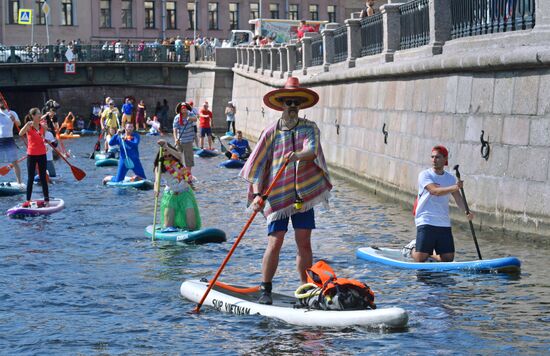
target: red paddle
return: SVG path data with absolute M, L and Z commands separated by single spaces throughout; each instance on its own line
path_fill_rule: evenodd
M 213 279 L 209 283 L 207 289 L 199 302 L 193 311 L 193 312 L 198 313 L 201 307 L 210 291 L 216 283 L 217 280 L 231 256 L 235 250 L 237 246 L 249 227 L 257 214 L 258 212 L 254 211 L 243 228 L 224 260 L 218 269 Z M 267 198 L 271 192 L 275 184 L 280 178 L 285 169 L 289 162 L 289 160 L 287 157 L 268 188 L 262 197 L 266 198 L 261 200 L 261 206 Z
M 0 175 L 3 176 L 4 176 L 9 173 L 10 170 L 14 167 L 13 164 L 8 164 L 8 165 L 1 167 L 0 168 Z M 16 161 L 17 163 L 22 161 L 28 157 L 26 156 L 24 156 L 22 157 Z
M 86 176 L 86 173 L 82 170 L 74 166 L 66 159 L 64 155 L 60 154 L 60 152 L 49 142 L 47 142 L 58 155 L 69 165 L 74 176 L 76 180 L 80 181 L 81 180 Z

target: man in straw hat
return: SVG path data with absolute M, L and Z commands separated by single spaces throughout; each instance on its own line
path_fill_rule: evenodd
M 305 270 L 312 266 L 311 233 L 315 226 L 313 207 L 320 203 L 327 203 L 332 188 L 320 141 L 320 131 L 314 122 L 298 117 L 298 110 L 314 106 L 320 100 L 316 92 L 300 87 L 298 78 L 290 77 L 283 88 L 271 91 L 263 97 L 264 104 L 273 109 L 282 112 L 282 116 L 263 131 L 257 144 L 239 175 L 250 183 L 248 200 L 253 211 L 263 211 L 268 223 L 268 242 L 262 263 L 262 295 L 259 302 L 263 304 L 271 304 L 272 280 L 278 266 L 279 255 L 288 226 L 289 218 L 292 219 L 298 251 L 296 262 L 301 282 L 306 283 Z M 264 204 L 262 194 L 267 188 L 287 158 L 290 162 Z
M 194 165 L 194 160 L 193 143 L 195 136 L 195 132 L 192 124 L 197 121 L 197 117 L 190 117 L 188 112 L 192 110 L 192 106 L 185 102 L 179 102 L 176 107 L 176 115 L 173 122 L 173 134 L 176 148 L 183 153 L 185 164 L 190 174 L 191 169 Z

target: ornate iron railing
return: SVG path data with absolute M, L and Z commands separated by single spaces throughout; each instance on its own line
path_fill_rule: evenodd
M 451 35 L 453 39 L 458 38 L 493 33 L 532 29 L 535 25 L 535 0 L 451 0 L 451 6 L 452 26 Z
M 313 38 L 311 42 L 312 60 L 312 66 L 315 66 L 322 65 L 324 60 L 323 57 L 323 37 L 319 36 L 314 39 Z
M 418 47 L 425 45 L 429 43 L 429 0 L 414 0 L 400 6 L 400 11 L 401 15 L 400 19 L 401 29 L 400 49 L 406 49 Z
M 7 62 L 69 62 L 67 56 L 69 48 L 72 55 L 72 61 L 77 62 L 177 62 L 189 63 L 189 49 L 184 47 L 166 46 L 151 44 L 144 45 L 78 45 L 73 47 L 52 45 L 46 46 L 0 46 L 0 63 Z M 209 57 L 213 57 L 214 49 L 209 52 L 213 54 Z
M 361 57 L 366 56 L 378 54 L 382 52 L 383 48 L 383 18 L 381 12 L 372 16 L 361 19 Z
M 334 62 L 336 63 L 341 62 L 346 60 L 348 55 L 347 36 L 347 28 L 345 25 L 334 30 L 334 50 L 335 48 L 334 57 Z

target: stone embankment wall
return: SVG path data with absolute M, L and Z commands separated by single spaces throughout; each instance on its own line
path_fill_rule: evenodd
M 237 127 L 254 140 L 266 125 L 279 117 L 280 113 L 267 108 L 261 100 L 265 93 L 283 85 L 290 74 L 299 77 L 302 84 L 317 91 L 320 97 L 319 104 L 300 113 L 320 126 L 325 154 L 333 172 L 359 182 L 367 187 L 412 206 L 416 192 L 417 176 L 421 170 L 430 167 L 431 146 L 442 144 L 450 149 L 449 170 L 459 163 L 469 204 L 476 215 L 475 226 L 483 230 L 494 229 L 499 233 L 515 234 L 528 233 L 550 236 L 550 52 L 544 43 L 548 41 L 548 6 L 538 1 L 537 28 L 516 33 L 487 35 L 447 41 L 436 50 L 434 45 L 425 48 L 397 51 L 335 64 L 326 62 L 322 66 L 290 71 L 264 71 L 260 62 L 238 55 L 242 60 L 234 67 L 233 96 L 238 108 Z M 490 146 L 488 160 L 482 157 L 481 133 Z M 455 217 L 463 221 L 465 216 L 455 213 Z

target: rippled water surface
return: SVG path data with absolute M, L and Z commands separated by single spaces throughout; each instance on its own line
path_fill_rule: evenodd
M 144 227 L 153 221 L 153 193 L 134 190 L 120 190 L 101 186 L 102 176 L 114 173 L 115 168 L 96 168 L 88 156 L 96 140 L 91 136 L 65 143 L 76 157 L 71 162 L 88 173 L 81 183 L 74 180 L 68 166 L 61 161 L 56 162 L 57 171 L 63 176 L 62 182 L 51 187 L 52 196 L 65 199 L 67 209 L 51 216 L 16 220 L 1 216 L 0 263 L 0 354 L 261 354 L 268 353 L 301 354 L 384 354 L 393 353 L 432 354 L 548 354 L 550 330 L 550 279 L 548 275 L 549 243 L 488 236 L 480 236 L 480 246 L 485 259 L 514 254 L 524 262 L 520 276 L 455 273 L 419 273 L 391 268 L 355 259 L 355 249 L 369 245 L 400 246 L 412 239 L 414 228 L 410 212 L 340 180 L 336 180 L 330 211 L 317 210 L 317 226 L 313 239 L 314 257 L 328 260 L 338 275 L 364 280 L 374 289 L 379 307 L 400 306 L 410 312 L 409 328 L 397 332 L 352 328 L 341 330 L 296 327 L 262 317 L 226 315 L 205 307 L 200 315 L 189 314 L 194 305 L 179 296 L 179 286 L 184 279 L 211 278 L 248 218 L 244 210 L 245 185 L 237 176 L 237 171 L 216 167 L 222 158 L 196 159 L 197 197 L 205 226 L 223 228 L 228 235 L 229 243 L 200 246 L 153 245 L 144 235 Z M 260 264 L 265 244 L 265 220 L 257 217 L 222 275 L 221 280 L 249 285 L 260 282 Z M 295 245 L 291 237 L 285 244 L 274 286 L 279 291 L 292 292 L 298 285 L 295 269 Z M 455 230 L 457 250 L 461 260 L 475 258 L 475 249 L 469 233 Z M 151 175 L 155 138 L 144 137 L 140 148 L 146 172 Z M 0 197 L 0 209 L 5 211 L 24 197 Z M 39 186 L 35 196 L 42 195 Z

